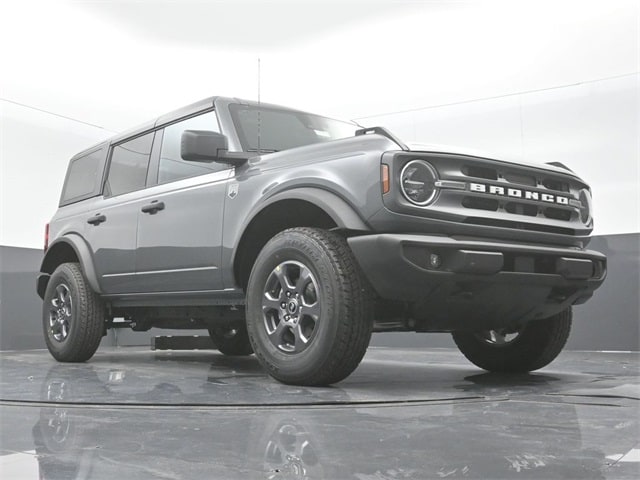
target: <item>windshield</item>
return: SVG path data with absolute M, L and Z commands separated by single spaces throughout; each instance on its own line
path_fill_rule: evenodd
M 359 128 L 357 125 L 312 114 L 284 109 L 265 107 L 259 107 L 252 105 L 233 104 L 229 106 L 234 124 L 244 151 L 279 151 L 306 145 L 323 142 L 354 136 L 355 132 Z

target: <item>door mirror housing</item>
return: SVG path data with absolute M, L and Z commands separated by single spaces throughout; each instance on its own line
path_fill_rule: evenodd
M 181 156 L 183 160 L 197 162 L 212 162 L 218 160 L 222 151 L 228 151 L 228 141 L 227 137 L 217 132 L 201 130 L 186 130 L 182 133 L 181 140 Z
M 217 162 L 229 164 L 237 166 L 244 164 L 252 155 L 242 152 L 228 152 L 228 140 L 226 136 L 217 132 L 202 130 L 186 130 L 182 133 L 181 140 L 181 156 L 183 160 L 197 162 Z

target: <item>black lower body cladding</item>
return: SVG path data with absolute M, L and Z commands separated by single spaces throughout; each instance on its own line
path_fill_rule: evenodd
M 378 234 L 350 238 L 348 242 L 366 277 L 382 299 L 403 301 L 412 305 L 411 317 L 417 320 L 417 331 L 457 331 L 501 328 L 525 323 L 530 320 L 548 318 L 575 304 L 584 303 L 602 283 L 606 275 L 606 257 L 598 252 L 568 248 L 562 248 L 430 235 L 402 234 Z

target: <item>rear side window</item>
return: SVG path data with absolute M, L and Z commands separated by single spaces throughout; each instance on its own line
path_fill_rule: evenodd
M 154 131 L 113 147 L 107 180 L 105 187 L 105 196 L 114 196 L 145 188 L 147 173 L 154 136 Z
M 61 197 L 61 204 L 67 204 L 97 195 L 99 191 L 99 185 L 102 174 L 102 166 L 105 155 L 105 147 L 76 158 L 71 161 L 69 166 L 65 183 Z
M 198 116 L 187 119 L 165 127 L 162 142 L 159 165 L 158 176 L 158 183 L 161 184 L 178 180 L 184 178 L 192 177 L 222 170 L 230 168 L 230 166 L 214 162 L 208 163 L 184 161 L 181 157 L 181 139 L 182 133 L 186 130 L 203 130 L 219 132 L 218 124 L 215 112 L 212 111 Z

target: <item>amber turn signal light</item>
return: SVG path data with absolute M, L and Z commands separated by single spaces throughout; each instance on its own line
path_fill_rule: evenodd
M 389 170 L 389 166 L 386 164 L 382 164 L 381 169 L 382 193 L 385 194 L 389 192 L 390 188 Z

